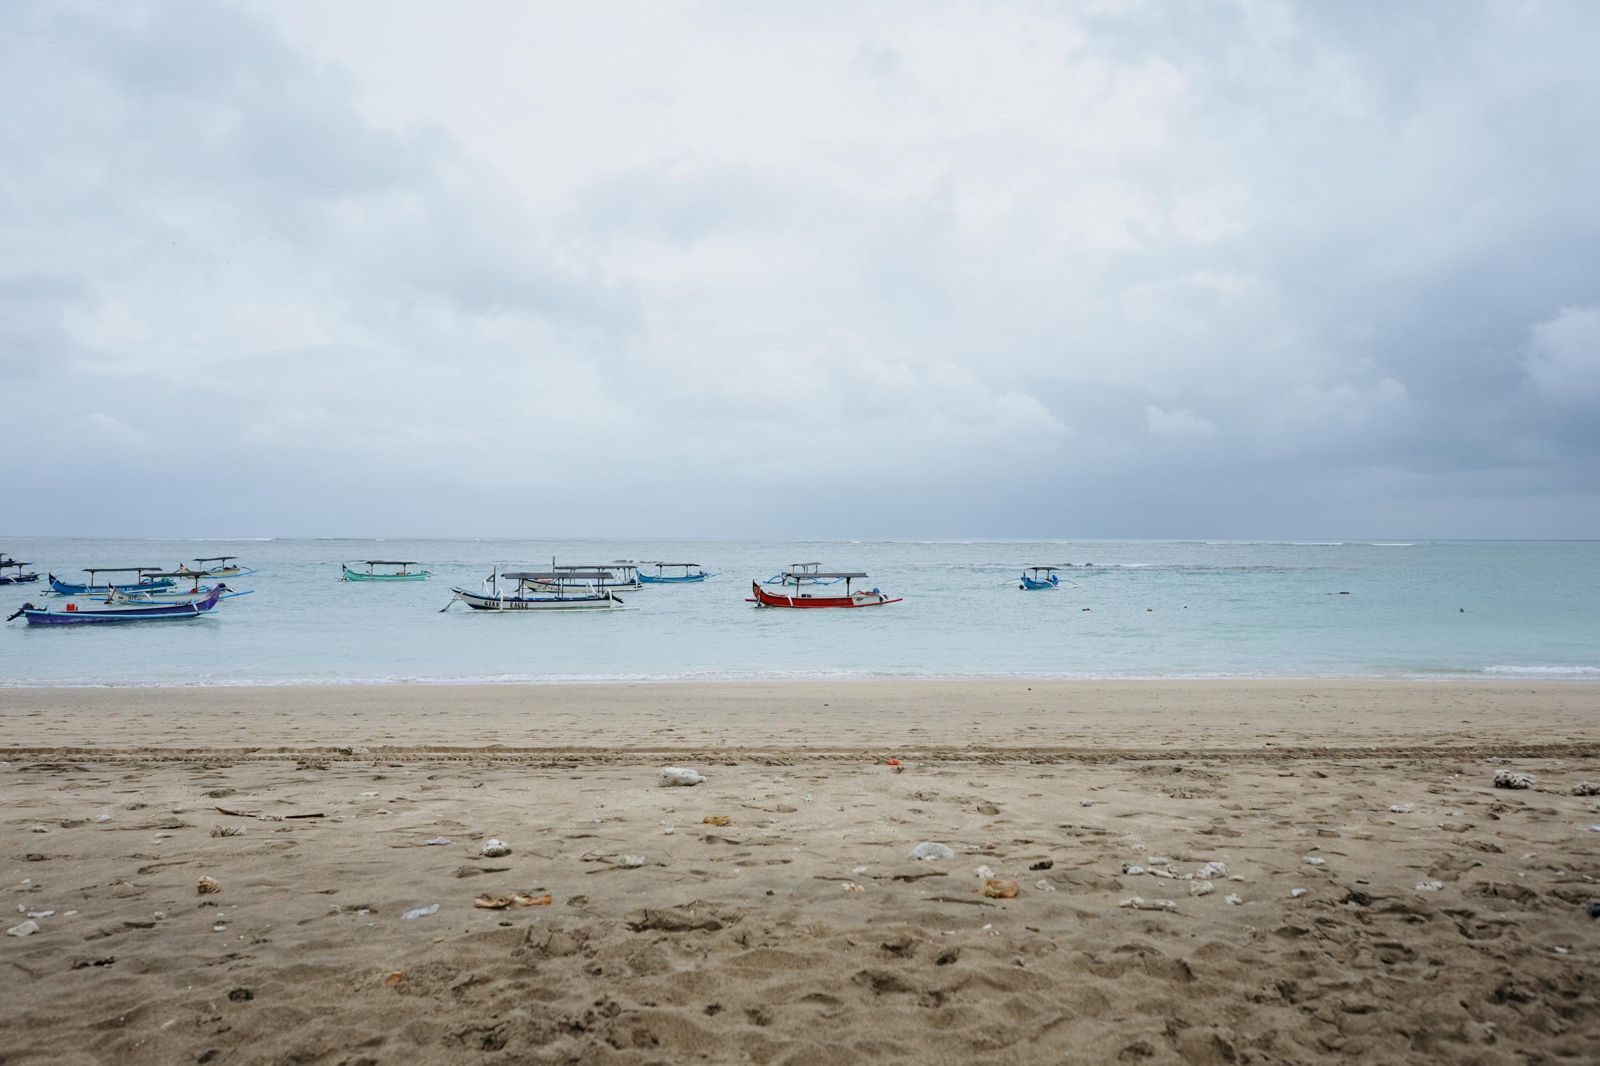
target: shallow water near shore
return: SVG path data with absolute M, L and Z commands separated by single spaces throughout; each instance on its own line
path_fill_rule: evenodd
M 200 555 L 237 554 L 260 572 L 231 582 L 257 591 L 192 624 L 39 630 L 12 621 L 0 637 L 0 685 L 225 685 L 258 683 L 675 680 L 889 677 L 1399 677 L 1600 681 L 1600 542 L 887 541 L 117 540 L 6 538 L 0 549 L 72 581 L 90 565 L 173 565 Z M 565 564 L 654 557 L 699 561 L 715 574 L 701 585 L 651 587 L 623 595 L 628 610 L 561 615 L 482 615 L 458 605 L 441 614 L 454 584 L 476 591 L 493 566 L 537 569 L 553 558 Z M 751 580 L 768 577 L 793 561 L 870 572 L 870 582 L 905 602 L 870 610 L 809 612 L 757 610 L 745 602 Z M 419 559 L 434 573 L 431 581 L 393 585 L 340 583 L 339 562 L 374 557 Z M 1062 590 L 1024 593 L 1016 586 L 1024 565 L 1071 563 Z M 58 602 L 41 583 L 0 588 L 0 605 L 8 615 L 24 602 Z

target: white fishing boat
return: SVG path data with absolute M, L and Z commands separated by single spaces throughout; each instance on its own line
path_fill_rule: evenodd
M 563 574 L 592 574 L 604 572 L 607 576 L 595 584 L 595 588 L 613 591 L 636 591 L 644 589 L 644 585 L 639 579 L 637 562 L 620 560 L 602 564 L 567 564 L 557 565 L 552 561 L 549 579 L 533 583 L 532 587 L 540 591 L 555 591 L 560 583 L 557 579 Z
M 604 582 L 616 580 L 616 575 L 613 571 L 564 569 L 555 571 L 493 573 L 481 592 L 474 592 L 458 587 L 452 588 L 453 596 L 441 611 L 460 601 L 471 609 L 483 611 L 557 611 L 611 609 L 623 607 L 623 602 Z
M 249 575 L 256 572 L 255 568 L 242 567 L 236 562 L 239 557 L 231 556 L 197 558 L 191 561 L 201 565 L 197 570 L 181 563 L 174 572 L 179 575 L 192 578 L 207 577 L 233 577 Z

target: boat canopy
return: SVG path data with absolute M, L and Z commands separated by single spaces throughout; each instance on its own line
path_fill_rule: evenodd
M 404 566 L 419 565 L 419 562 L 414 560 L 362 560 L 367 566 L 383 565 Z M 207 561 L 205 560 L 195 560 L 198 561 Z
M 20 567 L 33 565 L 33 562 L 14 560 L 16 559 L 0 559 L 0 567 Z
M 1025 568 L 1032 572 L 1046 572 L 1055 571 L 1061 569 L 1059 566 L 1049 565 L 1042 565 L 1038 566 L 1030 566 Z
M 793 563 L 789 566 L 791 571 L 813 571 L 820 567 L 821 562 L 803 562 L 801 563 Z
M 616 568 L 626 570 L 634 570 L 638 567 L 631 562 L 618 561 L 608 564 L 552 564 L 552 569 L 557 572 L 590 571 L 596 571 L 611 568 Z
M 209 575 L 192 571 L 173 571 L 169 572 L 142 572 L 146 576 L 150 578 L 162 579 L 173 578 L 188 578 L 205 577 Z
M 498 575 L 503 578 L 519 581 L 575 581 L 608 580 L 614 579 L 615 575 L 611 571 L 601 570 L 583 570 L 563 568 L 554 572 L 505 572 Z
M 791 571 L 789 576 L 802 576 L 827 579 L 863 579 L 869 577 L 868 573 L 860 572 L 827 572 L 805 571 Z
M 644 561 L 639 565 L 662 567 L 678 567 L 691 568 L 703 565 L 695 562 L 676 562 L 654 561 Z
M 193 559 L 192 561 L 203 563 L 212 562 L 224 562 L 240 558 L 235 556 L 219 556 L 217 557 L 201 557 Z
M 162 569 L 157 566 L 142 566 L 138 567 L 106 567 L 84 568 L 84 572 L 91 574 L 102 573 L 133 573 L 158 572 Z

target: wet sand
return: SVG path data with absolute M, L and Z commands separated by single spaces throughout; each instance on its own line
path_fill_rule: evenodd
M 1569 794 L 1578 781 L 1600 782 L 1600 687 L 1316 682 L 1238 683 L 909 683 L 130 690 L 0 690 L 0 875 L 9 891 L 7 928 L 32 920 L 32 936 L 0 936 L 0 1060 L 11 1062 L 1044 1062 L 1591 1062 L 1600 1060 L 1600 923 L 1586 913 L 1600 889 L 1600 799 Z M 696 766 L 708 779 L 694 788 L 657 787 L 662 765 Z M 482 910 L 473 898 L 515 894 L 550 903 Z M 925 840 L 949 845 L 955 858 L 919 863 L 909 852 Z M 1502 767 L 1534 773 L 1530 790 L 1493 788 Z M 983 895 L 987 875 L 1017 883 L 1014 899 Z M 505 857 L 479 855 L 491 836 L 511 845 Z

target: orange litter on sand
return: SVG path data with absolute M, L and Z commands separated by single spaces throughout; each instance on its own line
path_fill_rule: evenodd
M 898 767 L 902 764 L 898 758 L 890 758 L 886 760 L 886 765 L 894 767 Z
M 404 981 L 405 975 L 403 971 L 394 971 L 387 974 L 385 978 L 385 984 L 389 987 L 396 987 Z
M 702 823 L 719 827 L 724 827 L 730 824 L 732 817 L 725 815 L 708 815 L 703 818 Z
M 1015 898 L 1018 894 L 1018 884 L 1014 881 L 997 878 L 988 878 L 981 889 L 983 895 L 988 898 Z

